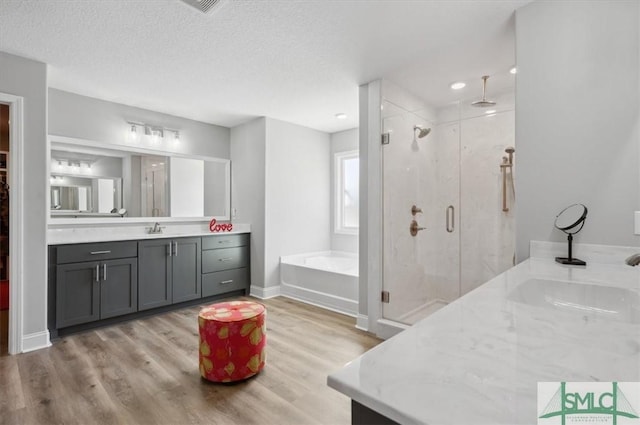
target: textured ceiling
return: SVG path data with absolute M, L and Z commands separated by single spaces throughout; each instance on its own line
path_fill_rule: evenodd
M 529 0 L 423 1 L 381 0 L 228 0 L 206 15 L 177 0 L 0 0 L 0 50 L 49 63 L 49 85 L 59 89 L 224 126 L 231 127 L 258 116 L 267 116 L 328 132 L 357 127 L 358 85 L 384 76 L 417 94 L 436 107 L 456 99 L 447 85 L 455 80 L 476 81 L 464 90 L 462 96 L 481 97 L 480 75 L 491 74 L 488 90 L 503 90 L 513 85 L 513 77 L 506 73 L 514 62 L 514 35 L 513 12 Z M 347 113 L 347 120 L 336 120 L 335 113 Z

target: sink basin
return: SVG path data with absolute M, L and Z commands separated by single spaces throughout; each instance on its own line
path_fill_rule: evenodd
M 586 316 L 612 320 L 636 324 L 640 324 L 640 294 L 629 289 L 609 287 L 595 284 L 579 283 L 540 279 L 529 279 L 516 287 L 508 294 L 507 299 L 520 303 L 537 307 L 568 312 Z

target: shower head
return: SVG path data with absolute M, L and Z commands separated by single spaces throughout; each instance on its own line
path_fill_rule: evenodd
M 423 128 L 416 125 L 415 127 L 414 125 L 414 131 L 418 130 L 417 136 L 418 138 L 422 138 L 426 136 L 431 132 L 431 128 Z
M 486 87 L 487 79 L 490 77 L 486 75 L 482 76 L 483 84 L 483 95 L 481 100 L 479 101 L 474 102 L 470 105 L 477 107 L 488 107 L 495 106 L 497 102 L 486 100 Z

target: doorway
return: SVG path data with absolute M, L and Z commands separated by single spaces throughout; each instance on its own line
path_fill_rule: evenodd
M 0 356 L 8 355 L 9 315 L 9 207 L 9 151 L 10 147 L 9 114 L 10 110 L 8 105 L 0 104 Z

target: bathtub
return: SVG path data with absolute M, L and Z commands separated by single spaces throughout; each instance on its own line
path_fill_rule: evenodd
M 286 256 L 280 257 L 281 295 L 352 316 L 356 317 L 358 310 L 358 256 L 354 254 L 334 251 L 326 251 Z

